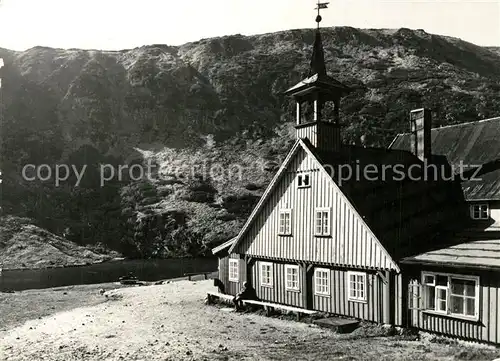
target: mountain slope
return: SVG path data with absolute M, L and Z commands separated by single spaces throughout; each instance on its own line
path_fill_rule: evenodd
M 202 40 L 180 46 L 154 45 L 120 51 L 67 50 L 37 47 L 20 53 L 0 48 L 6 66 L 0 70 L 3 79 L 2 168 L 6 178 L 2 186 L 4 212 L 36 219 L 39 225 L 79 243 L 102 242 L 131 256 L 156 257 L 196 254 L 236 234 L 293 141 L 293 104 L 283 96 L 283 91 L 301 79 L 307 72 L 314 32 L 310 30 L 294 30 L 277 33 L 249 36 L 236 35 Z M 429 34 L 421 30 L 361 29 L 340 27 L 323 29 L 328 72 L 355 90 L 342 103 L 343 138 L 345 142 L 386 147 L 396 134 L 407 130 L 407 114 L 412 109 L 423 106 L 432 108 L 435 125 L 453 124 L 500 115 L 500 55 L 496 49 L 480 47 L 457 39 Z M 53 181 L 25 181 L 20 177 L 22 168 L 27 163 L 36 164 L 88 166 L 81 184 L 75 188 L 76 177 L 72 176 L 56 188 Z M 139 178 L 127 169 L 100 187 L 99 164 L 126 165 L 143 164 L 148 161 L 156 166 L 150 179 L 132 180 Z
M 41 268 L 57 266 L 71 266 L 97 263 L 109 260 L 119 255 L 115 253 L 103 254 L 77 245 L 53 234 L 32 224 L 31 220 L 10 216 L 0 218 L 0 265 L 3 269 L 34 268 Z

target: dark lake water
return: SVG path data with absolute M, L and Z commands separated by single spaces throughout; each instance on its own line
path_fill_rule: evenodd
M 157 281 L 157 280 L 183 277 L 185 273 L 204 272 L 212 272 L 217 270 L 217 259 L 206 258 L 204 259 L 176 259 L 154 260 L 128 260 L 107 262 L 99 264 L 83 266 L 62 268 L 54 268 L 34 270 L 4 270 L 0 275 L 0 291 L 11 290 L 17 291 L 29 289 L 35 289 L 55 287 L 83 284 L 90 284 L 112 282 L 118 281 L 118 278 L 125 275 L 129 272 L 133 272 L 136 277 L 142 281 Z

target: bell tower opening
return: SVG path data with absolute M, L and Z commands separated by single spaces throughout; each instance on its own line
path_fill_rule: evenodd
M 289 96 L 293 98 L 296 104 L 296 134 L 298 138 L 308 139 L 314 147 L 324 150 L 331 151 L 339 150 L 341 145 L 340 128 L 340 99 L 345 95 L 349 93 L 350 89 L 345 85 L 327 75 L 321 33 L 319 25 L 322 19 L 319 13 L 321 9 L 326 9 L 329 3 L 317 3 L 318 14 L 316 20 L 318 26 L 316 30 L 315 37 L 310 65 L 309 76 L 285 92 Z M 330 111 L 325 112 L 328 106 Z

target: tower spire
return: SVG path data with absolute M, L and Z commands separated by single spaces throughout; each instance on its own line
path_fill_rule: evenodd
M 313 50 L 310 67 L 310 72 L 309 76 L 316 74 L 319 76 L 326 76 L 326 68 L 324 56 L 324 52 L 322 42 L 320 30 L 320 23 L 322 19 L 320 14 L 320 10 L 328 8 L 328 2 L 324 3 L 320 3 L 318 0 L 317 7 L 314 9 L 317 10 L 317 14 L 316 18 L 317 26 L 313 48 Z

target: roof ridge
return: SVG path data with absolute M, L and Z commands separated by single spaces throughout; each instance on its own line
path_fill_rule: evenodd
M 463 126 L 480 123 L 497 120 L 500 120 L 500 116 L 479 120 L 461 123 L 457 124 L 453 124 L 444 126 L 436 127 L 431 128 L 431 130 L 436 130 L 441 129 L 454 127 Z M 411 134 L 411 132 L 403 132 L 405 133 L 401 133 L 397 134 L 391 143 L 392 146 L 394 142 L 399 136 L 401 136 Z
M 454 127 L 467 125 L 481 123 L 489 121 L 498 120 L 500 120 L 500 116 L 495 117 L 479 120 L 461 123 L 457 124 L 453 124 L 439 127 L 431 128 L 431 130 L 436 129 L 440 129 Z

